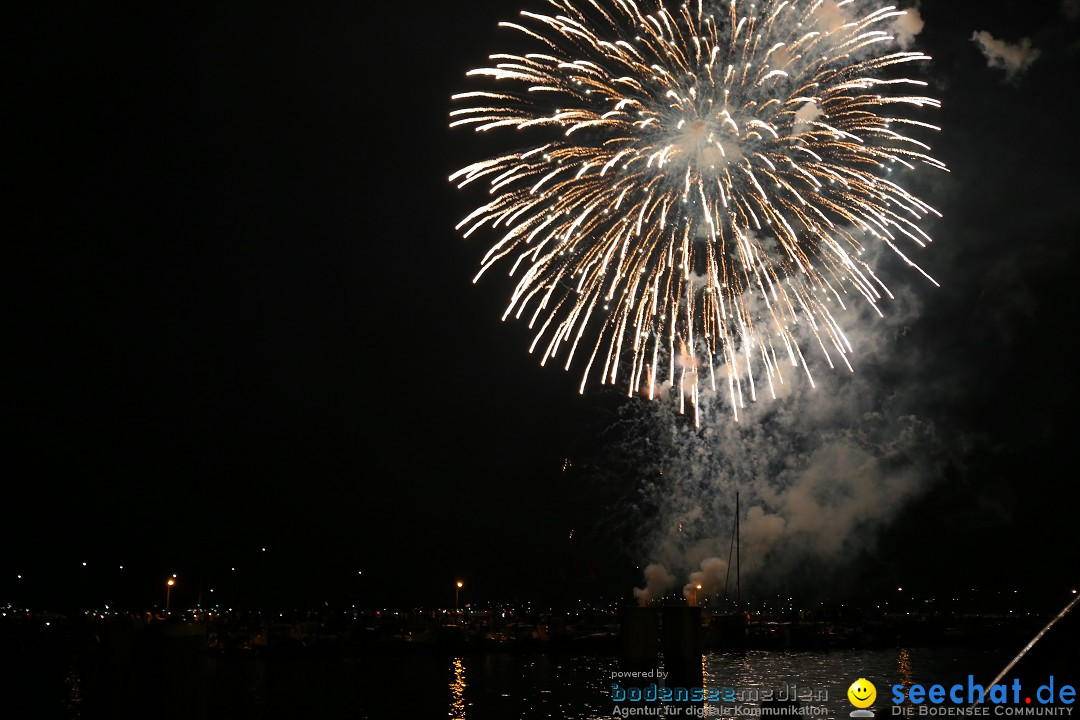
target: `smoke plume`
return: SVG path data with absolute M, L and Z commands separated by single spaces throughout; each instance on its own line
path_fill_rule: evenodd
M 994 38 L 990 33 L 983 31 L 977 31 L 973 33 L 972 40 L 978 44 L 990 67 L 1004 69 L 1009 80 L 1017 80 L 1040 55 L 1040 51 L 1033 47 L 1029 38 L 1022 38 L 1019 43 L 1013 44 Z
M 909 49 L 914 43 L 915 38 L 922 30 L 925 24 L 917 7 L 906 10 L 904 15 L 897 17 L 892 26 L 895 33 L 897 43 L 905 50 Z
M 905 288 L 896 292 L 883 319 L 870 308 L 850 308 L 843 323 L 858 353 L 853 356 L 854 371 L 813 367 L 816 387 L 808 381 L 802 368 L 789 368 L 774 400 L 767 396 L 741 410 L 739 422 L 734 421 L 724 393 L 704 397 L 700 429 L 679 413 L 675 400 L 633 403 L 625 452 L 643 455 L 638 465 L 651 475 L 642 479 L 641 511 L 655 520 L 642 550 L 653 564 L 646 572 L 646 589 L 634 591 L 640 602 L 660 599 L 669 572 L 684 577 L 683 595 L 704 598 L 733 595 L 733 535 L 737 493 L 740 507 L 739 553 L 741 578 L 759 591 L 800 574 L 840 566 L 873 546 L 878 532 L 908 503 L 935 481 L 952 450 L 940 439 L 934 423 L 922 416 L 919 383 L 911 381 L 920 373 L 917 349 L 904 346 L 904 335 L 921 310 L 916 291 Z M 657 566 L 664 568 L 664 584 L 656 581 Z

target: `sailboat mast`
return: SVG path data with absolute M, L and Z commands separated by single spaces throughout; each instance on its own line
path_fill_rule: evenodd
M 737 491 L 736 496 L 736 516 L 735 520 L 736 542 L 736 608 L 741 610 L 741 594 L 740 571 L 740 558 L 741 552 L 739 532 L 740 513 L 739 504 L 739 494 Z

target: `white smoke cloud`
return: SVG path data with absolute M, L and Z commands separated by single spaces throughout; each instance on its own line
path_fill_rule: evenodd
M 708 557 L 700 563 L 700 570 L 690 574 L 689 581 L 683 588 L 683 595 L 688 598 L 695 597 L 699 600 L 715 595 L 726 590 L 732 581 L 729 574 L 729 566 L 727 561 L 716 557 Z M 702 587 L 698 590 L 698 586 Z
M 784 535 L 788 522 L 781 516 L 767 511 L 760 505 L 754 505 L 749 508 L 745 519 L 740 530 L 739 548 L 748 554 L 749 565 L 751 569 L 759 563 L 759 559 L 767 555 L 776 545 Z
M 812 16 L 817 25 L 817 31 L 824 33 L 832 32 L 851 22 L 854 18 L 853 10 L 854 6 L 850 3 L 839 3 L 834 0 L 823 0 L 815 9 Z M 907 10 L 901 15 L 894 19 L 891 26 L 897 41 L 903 49 L 908 49 L 913 42 L 915 37 L 921 32 L 924 26 L 924 22 L 918 9 L 919 2 L 915 2 L 915 7 Z
M 740 412 L 740 422 L 733 421 L 725 392 L 704 396 L 701 429 L 677 412 L 674 400 L 639 403 L 641 432 L 649 434 L 649 462 L 663 471 L 644 484 L 651 516 L 658 518 L 641 551 L 683 579 L 682 594 L 701 600 L 733 592 L 734 574 L 727 576 L 735 518 L 735 494 L 740 494 L 740 570 L 745 598 L 748 583 L 759 592 L 771 580 L 782 581 L 811 567 L 839 566 L 873 545 L 878 532 L 906 505 L 940 476 L 956 449 L 939 438 L 933 423 L 918 414 L 921 401 L 904 381 L 920 372 L 918 349 L 905 345 L 903 335 L 921 312 L 922 278 L 914 279 L 895 288 L 882 318 L 863 302 L 836 314 L 856 349 L 853 374 L 840 365 L 832 371 L 808 354 L 818 386 L 812 387 L 801 368 L 786 368 L 779 400 L 765 396 Z M 646 445 L 636 437 L 628 443 L 640 448 Z M 872 266 L 885 258 L 867 257 Z
M 915 37 L 923 30 L 925 23 L 917 7 L 905 10 L 905 14 L 896 18 L 891 26 L 895 34 L 896 40 L 902 49 L 906 50 L 910 48 L 914 42 Z
M 825 33 L 832 31 L 842 26 L 851 20 L 851 15 L 847 7 L 839 4 L 833 0 L 823 0 L 820 5 L 816 6 L 813 16 L 818 25 L 818 31 Z
M 812 123 L 821 117 L 822 113 L 818 105 L 813 101 L 809 101 L 798 109 L 795 114 L 795 122 L 793 128 L 792 134 L 797 135 L 812 129 Z
M 1013 44 L 994 38 L 990 33 L 983 31 L 977 31 L 973 33 L 972 40 L 978 44 L 982 52 L 987 59 L 989 67 L 1005 69 L 1008 79 L 1017 79 L 1041 55 L 1040 51 L 1033 47 L 1029 38 L 1022 38 L 1019 43 Z
M 651 601 L 660 599 L 674 586 L 676 579 L 663 564 L 654 563 L 647 566 L 644 571 L 646 588 L 634 588 L 634 595 L 640 605 L 645 606 Z

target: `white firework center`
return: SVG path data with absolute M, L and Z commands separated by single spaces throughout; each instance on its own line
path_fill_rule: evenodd
M 787 368 L 801 368 L 813 383 L 801 345 L 815 343 L 831 368 L 837 358 L 850 370 L 851 345 L 834 312 L 858 294 L 875 308 L 890 291 L 863 257 L 870 244 L 887 246 L 916 270 L 907 253 L 931 242 L 919 222 L 937 211 L 904 189 L 894 177 L 921 164 L 945 170 L 926 144 L 904 133 L 937 127 L 908 116 L 939 101 L 920 95 L 926 82 L 892 75 L 892 67 L 931 59 L 900 47 L 891 28 L 905 13 L 893 7 L 852 0 L 737 2 L 711 10 L 700 2 L 671 7 L 625 0 L 550 1 L 550 14 L 522 12 L 521 21 L 500 23 L 520 33 L 535 52 L 490 55 L 492 66 L 468 72 L 489 87 L 455 95 L 450 126 L 470 126 L 479 132 L 509 129 L 534 138 L 534 145 L 471 164 L 450 176 L 461 187 L 483 179 L 490 197 L 457 225 L 467 237 L 485 226 L 499 234 L 476 278 L 498 263 L 518 279 L 503 317 L 527 318 L 542 364 L 559 355 L 566 368 L 583 361 L 582 393 L 591 377 L 653 397 L 664 388 L 677 388 L 681 407 L 698 413 L 703 395 L 728 397 L 735 417 L 763 384 L 774 398 Z

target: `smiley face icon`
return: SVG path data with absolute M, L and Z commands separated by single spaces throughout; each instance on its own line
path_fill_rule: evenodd
M 860 678 L 853 683 L 849 688 L 847 693 L 850 703 L 857 708 L 864 709 L 872 705 L 876 699 L 876 689 L 874 685 L 864 678 Z

